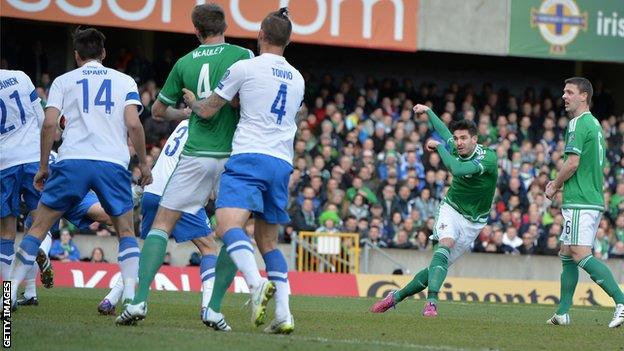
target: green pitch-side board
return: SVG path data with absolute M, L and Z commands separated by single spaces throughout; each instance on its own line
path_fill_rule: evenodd
M 511 0 L 510 42 L 509 54 L 513 56 L 521 56 L 573 60 L 624 62 L 624 0 Z

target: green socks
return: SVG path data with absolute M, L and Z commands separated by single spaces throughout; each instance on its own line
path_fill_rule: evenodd
M 155 276 L 163 262 L 165 257 L 168 240 L 168 234 L 162 230 L 156 229 L 151 229 L 146 238 L 141 253 L 139 263 L 139 275 L 138 290 L 132 304 L 137 304 L 141 302 L 146 302 L 150 286 Z
M 578 266 L 571 256 L 560 255 L 563 267 L 560 279 L 560 302 L 556 314 L 561 315 L 567 314 L 573 302 L 573 297 L 579 276 Z
M 216 274 L 212 296 L 209 303 L 209 308 L 216 312 L 220 312 L 222 301 L 228 289 L 235 277 L 238 269 L 227 253 L 225 245 L 223 245 L 218 256 L 215 269 Z
M 611 297 L 612 297 L 616 304 L 624 304 L 624 294 L 615 280 L 611 271 L 604 263 L 594 257 L 590 254 L 581 260 L 578 265 L 586 271 L 590 275 L 591 279 L 595 282 Z
M 393 296 L 395 303 L 401 302 L 406 298 L 414 295 L 424 290 L 428 285 L 428 268 L 425 268 L 416 274 L 412 280 L 403 288 L 395 292 Z
M 446 277 L 447 273 L 450 250 L 448 247 L 440 245 L 435 251 L 428 269 L 428 293 L 427 300 L 431 302 L 437 303 L 438 295 L 440 289 Z

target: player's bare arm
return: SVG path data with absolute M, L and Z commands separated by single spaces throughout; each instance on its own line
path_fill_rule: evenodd
M 563 185 L 576 171 L 579 165 L 580 158 L 579 155 L 573 154 L 569 154 L 568 158 L 561 169 L 556 178 L 556 179 L 548 183 L 545 190 L 545 194 L 547 198 L 551 199 L 556 193 Z
M 56 122 L 60 112 L 56 107 L 48 107 L 45 112 L 45 116 L 41 130 L 40 161 L 39 169 L 33 180 L 33 185 L 37 190 L 42 191 L 45 182 L 49 175 L 48 165 L 50 152 L 51 152 L 56 133 Z
M 188 119 L 192 112 L 190 108 L 178 109 L 171 106 L 168 106 L 157 99 L 152 107 L 152 114 L 155 118 L 169 121 L 174 120 L 181 120 Z
M 142 127 L 136 106 L 132 105 L 125 106 L 124 115 L 125 122 L 129 137 L 133 144 L 139 161 L 139 166 L 141 173 L 141 185 L 145 186 L 151 184 L 152 182 L 151 168 L 147 165 L 146 158 L 145 136 L 143 127 Z
M 220 96 L 214 93 L 211 94 L 208 98 L 197 101 L 194 93 L 187 89 L 183 87 L 184 97 L 185 103 L 190 107 L 192 111 L 200 117 L 204 119 L 209 119 L 217 113 L 228 101 Z

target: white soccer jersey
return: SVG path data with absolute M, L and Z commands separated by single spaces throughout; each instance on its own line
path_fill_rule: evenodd
M 188 120 L 182 120 L 168 139 L 157 160 L 152 170 L 153 182 L 149 185 L 145 187 L 144 191 L 160 196 L 163 194 L 165 187 L 178 163 L 179 158 L 188 136 Z
M 265 53 L 255 58 L 236 62 L 224 75 L 217 88 L 214 92 L 229 101 L 239 92 L 240 98 L 240 120 L 234 135 L 232 146 L 232 155 L 247 153 L 260 153 L 282 159 L 292 165 L 293 155 L 293 143 L 297 127 L 295 118 L 303 100 L 305 85 L 302 75 L 281 56 Z
M 63 134 L 63 142 L 59 149 L 59 156 L 58 161 L 69 159 L 84 159 L 106 161 L 116 163 L 126 167 L 129 162 L 129 154 L 127 140 L 127 131 L 124 118 L 124 110 L 127 105 L 136 105 L 142 107 L 135 81 L 129 76 L 107 67 L 96 61 L 92 61 L 55 79 L 50 89 L 47 108 L 54 107 L 61 111 L 67 120 Z
M 40 129 L 44 117 L 42 108 L 40 104 L 40 100 L 30 79 L 24 72 L 13 70 L 0 70 L 0 170 L 14 166 L 39 161 L 40 149 Z

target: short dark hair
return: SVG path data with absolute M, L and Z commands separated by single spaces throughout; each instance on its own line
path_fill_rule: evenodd
M 191 14 L 192 23 L 202 38 L 205 38 L 218 35 L 222 35 L 227 27 L 225 17 L 225 13 L 221 6 L 215 3 L 209 3 L 195 6 Z
M 476 124 L 472 121 L 464 119 L 460 120 L 451 122 L 450 127 L 451 132 L 453 132 L 453 133 L 457 130 L 466 130 L 469 132 L 470 136 L 474 136 L 477 135 L 477 128 Z
M 94 28 L 81 29 L 80 27 L 75 30 L 73 41 L 74 49 L 78 54 L 80 58 L 84 60 L 91 59 L 97 59 L 101 58 L 104 50 L 105 37 L 103 33 Z
M 593 87 L 590 81 L 587 79 L 583 77 L 573 77 L 565 80 L 565 84 L 572 84 L 576 86 L 579 90 L 580 93 L 587 93 L 587 104 L 589 105 L 591 102 L 593 94 Z
M 290 36 L 292 31 L 292 24 L 289 18 L 288 9 L 284 7 L 276 11 L 269 13 L 264 19 L 261 24 L 261 29 L 265 35 L 265 39 L 269 44 L 282 47 L 287 46 L 290 40 Z

